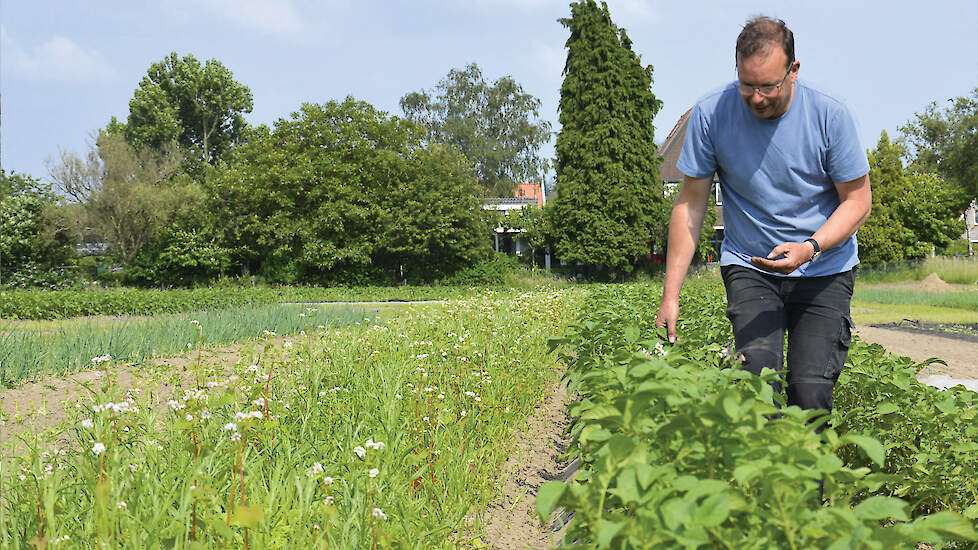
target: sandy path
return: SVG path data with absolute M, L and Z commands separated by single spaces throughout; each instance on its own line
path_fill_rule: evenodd
M 918 362 L 937 357 L 947 362 L 947 366 L 935 363 L 921 371 L 920 376 L 939 373 L 956 378 L 978 379 L 978 344 L 963 340 L 931 334 L 920 334 L 907 331 L 862 326 L 858 326 L 855 332 L 865 342 L 877 343 L 887 349 L 890 353 L 909 357 Z
M 570 442 L 570 438 L 562 435 L 570 420 L 567 414 L 568 399 L 565 382 L 554 387 L 527 422 L 527 428 L 516 435 L 513 454 L 503 465 L 499 474 L 503 487 L 499 498 L 487 508 L 484 522 L 489 548 L 501 550 L 519 550 L 527 548 L 550 548 L 558 545 L 562 534 L 541 525 L 536 510 L 535 496 L 540 485 L 559 476 L 566 465 L 560 462 L 559 457 Z

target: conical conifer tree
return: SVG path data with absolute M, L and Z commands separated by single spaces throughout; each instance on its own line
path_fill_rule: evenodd
M 653 118 L 662 105 L 651 92 L 652 66 L 643 67 L 625 31 L 615 26 L 605 2 L 599 7 L 594 0 L 582 0 L 571 5 L 571 17 L 559 21 L 571 31 L 566 46 L 568 50 L 559 106 L 561 129 L 556 142 L 557 197 L 550 212 L 550 227 L 557 257 L 569 262 L 580 262 L 587 266 L 603 265 L 610 276 L 631 271 L 637 257 L 650 251 L 649 243 L 656 203 L 663 200 L 653 137 Z

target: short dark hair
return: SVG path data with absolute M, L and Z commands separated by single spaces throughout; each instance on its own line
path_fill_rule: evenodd
M 770 18 L 765 16 L 755 16 L 748 20 L 737 38 L 735 56 L 735 66 L 741 58 L 745 59 L 759 53 L 766 53 L 773 44 L 779 44 L 786 55 L 788 64 L 786 68 L 791 66 L 795 62 L 794 40 L 792 31 L 788 28 L 783 20 Z

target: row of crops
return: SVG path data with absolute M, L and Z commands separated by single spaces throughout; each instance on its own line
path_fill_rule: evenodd
M 855 343 L 836 389 L 832 418 L 786 406 L 768 383 L 774 373 L 759 377 L 743 373 L 724 351 L 731 338 L 722 288 L 715 284 L 688 286 L 683 297 L 682 341 L 666 346 L 653 327 L 660 289 L 649 286 L 610 286 L 594 290 L 583 308 L 583 316 L 566 337 L 554 341 L 568 365 L 569 388 L 580 396 L 572 408 L 572 454 L 579 454 L 583 466 L 570 483 L 550 482 L 541 488 L 536 503 L 543 518 L 560 506 L 574 513 L 564 539 L 569 548 L 729 548 L 733 549 L 806 548 L 912 548 L 921 543 L 944 548 L 978 548 L 974 519 L 978 517 L 978 428 L 972 406 L 978 395 L 960 388 L 941 391 L 918 384 L 914 376 L 917 366 L 905 358 L 889 356 L 880 346 Z M 819 434 L 813 427 L 827 425 Z
M 509 436 L 557 381 L 560 370 L 546 338 L 563 330 L 576 313 L 580 291 L 538 290 L 530 293 L 485 291 L 476 297 L 441 304 L 412 307 L 387 321 L 313 327 L 257 354 L 245 352 L 233 368 L 204 364 L 192 365 L 186 373 L 146 370 L 142 386 L 128 390 L 116 383 L 114 367 L 95 358 L 105 375 L 92 388 L 93 402 L 69 408 L 68 419 L 49 436 L 26 431 L 0 455 L 0 548 L 304 548 L 481 548 L 481 512 L 496 495 L 498 466 L 505 460 Z M 195 325 L 205 337 L 212 326 Z
M 114 315 L 149 315 L 253 306 L 282 302 L 320 301 L 411 300 L 441 299 L 447 297 L 473 296 L 482 290 L 476 287 L 412 286 L 395 287 L 366 286 L 360 287 L 213 287 L 194 289 L 161 290 L 143 289 L 36 291 L 26 290 L 0 291 L 0 319 L 65 319 L 83 316 Z

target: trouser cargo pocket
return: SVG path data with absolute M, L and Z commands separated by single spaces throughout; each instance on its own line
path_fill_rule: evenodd
M 852 339 L 852 329 L 854 329 L 854 322 L 849 314 L 843 314 L 837 340 L 835 344 L 836 348 L 834 353 L 830 355 L 830 360 L 826 367 L 823 376 L 833 380 L 837 379 L 841 372 L 848 354 Z

